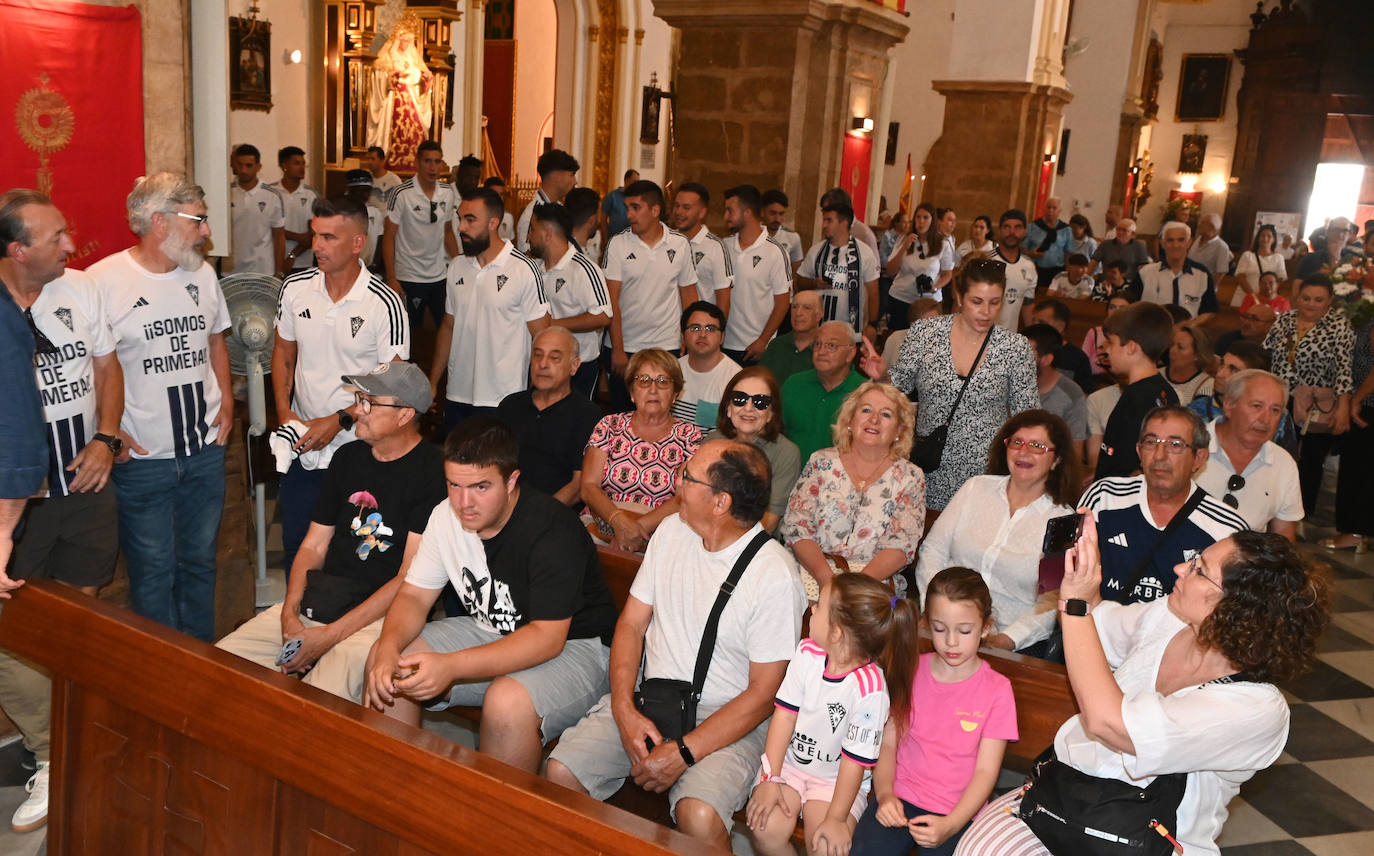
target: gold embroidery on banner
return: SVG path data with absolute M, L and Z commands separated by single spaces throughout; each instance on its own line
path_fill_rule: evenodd
M 608 37 L 599 39 L 597 43 L 598 51 L 596 100 L 596 126 L 593 159 L 593 187 L 602 195 L 611 188 L 610 169 L 611 138 L 614 122 L 614 100 L 616 80 L 617 40 Z M 618 31 L 618 12 L 616 0 L 598 0 L 599 32 L 609 34 Z
M 36 177 L 37 190 L 51 196 L 53 185 L 52 171 L 48 169 L 48 157 L 63 148 L 72 140 L 75 124 L 75 116 L 70 104 L 59 92 L 48 87 L 49 79 L 45 73 L 39 76 L 40 85 L 25 92 L 18 100 L 15 110 L 15 120 L 19 135 L 26 145 L 39 155 L 40 162 Z

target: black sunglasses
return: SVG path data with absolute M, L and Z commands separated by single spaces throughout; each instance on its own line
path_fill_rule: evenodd
M 437 223 L 437 202 L 433 201 L 429 201 L 429 223 Z
M 770 409 L 773 399 L 771 395 L 765 394 L 756 394 L 752 395 L 737 391 L 731 394 L 730 402 L 737 407 L 744 407 L 746 403 L 752 401 L 753 405 L 756 410 L 763 411 Z
M 1228 493 L 1223 497 L 1222 501 L 1231 508 L 1236 509 L 1239 507 L 1239 499 L 1233 494 L 1245 488 L 1246 480 L 1240 475 L 1236 474 L 1229 477 L 1226 487 Z
M 37 326 L 30 307 L 24 310 L 24 315 L 35 341 L 35 356 L 56 354 L 61 351 Z

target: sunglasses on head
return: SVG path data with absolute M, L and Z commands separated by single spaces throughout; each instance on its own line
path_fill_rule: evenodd
M 737 407 L 743 407 L 748 403 L 752 401 L 754 409 L 761 411 L 768 410 L 771 406 L 773 399 L 771 395 L 765 394 L 756 394 L 752 395 L 737 391 L 731 394 L 730 402 Z

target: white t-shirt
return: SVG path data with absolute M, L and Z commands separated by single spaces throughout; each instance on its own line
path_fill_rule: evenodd
M 742 368 L 728 356 L 721 354 L 719 362 L 708 372 L 698 372 L 692 369 L 689 363 L 689 357 L 685 355 L 678 359 L 684 378 L 684 388 L 672 408 L 673 415 L 707 430 L 716 426 L 719 404 L 728 383 Z
M 698 295 L 701 300 L 716 304 L 716 291 L 731 288 L 734 275 L 733 258 L 726 250 L 724 241 L 712 233 L 703 224 L 694 236 L 688 238 L 692 247 L 693 259 L 698 279 L 697 287 Z M 731 310 L 733 314 L 733 295 Z
M 766 229 L 762 231 L 751 246 L 741 247 L 739 234 L 733 234 L 724 241 L 727 255 L 731 257 L 734 272 L 729 311 L 723 347 L 733 350 L 745 350 L 762 334 L 773 311 L 776 296 L 790 294 L 792 281 L 791 266 L 785 246 L 768 236 Z
M 810 248 L 797 271 L 797 276 L 818 280 L 817 292 L 822 298 L 822 323 L 834 320 L 850 320 L 849 297 L 847 287 L 850 259 L 848 242 L 837 248 L 830 245 L 829 241 L 822 240 Z M 855 244 L 859 257 L 859 305 L 856 328 L 860 333 L 868 316 L 866 284 L 879 278 L 879 268 L 876 253 L 855 235 Z
M 568 250 L 558 262 L 551 267 L 541 265 L 544 293 L 549 303 L 549 310 L 555 324 L 564 319 L 586 313 L 600 314 L 610 317 L 612 310 L 603 273 L 593 262 L 569 244 Z M 586 364 L 599 358 L 602 330 L 573 333 L 581 361 Z
M 1021 309 L 1024 303 L 1034 299 L 1038 278 L 1038 271 L 1032 259 L 1022 251 L 1015 262 L 1010 261 L 1002 254 L 1000 245 L 993 250 L 992 258 L 1006 264 L 1006 285 L 1001 312 L 997 323 L 1005 329 L 1015 332 L 1019 330 Z
M 528 236 L 534 208 L 536 204 L 546 204 L 552 201 L 541 188 L 537 188 L 533 199 L 523 209 L 515 226 L 515 243 L 518 250 L 523 253 L 527 253 L 529 248 Z
M 130 452 L 136 458 L 165 459 L 193 455 L 218 439 L 213 426 L 220 414 L 221 391 L 210 360 L 209 338 L 231 326 L 228 311 L 213 269 L 205 262 L 195 272 L 179 268 L 164 274 L 147 271 L 125 250 L 94 263 L 87 272 L 101 294 L 106 321 L 110 326 L 124 377 L 124 410 L 120 428 L 149 453 L 145 456 Z
M 318 192 L 303 182 L 298 185 L 295 191 L 287 191 L 278 181 L 270 185 L 281 197 L 284 209 L 284 225 L 286 230 L 292 232 L 307 232 L 310 228 L 313 204 L 318 197 Z M 298 254 L 290 264 L 296 269 L 310 268 L 313 264 L 313 253 L 310 247 L 288 238 L 286 242 L 286 250 L 288 254 L 294 251 Z
M 358 276 L 345 296 L 335 304 L 326 289 L 324 276 L 316 267 L 287 276 L 280 290 L 276 329 L 283 339 L 297 343 L 297 356 L 293 381 L 292 408 L 301 419 L 316 419 L 353 405 L 353 394 L 342 382 L 341 375 L 362 375 L 395 358 L 409 359 L 409 323 L 400 297 L 359 263 Z M 355 439 L 353 432 L 345 430 L 338 433 L 328 448 L 333 450 Z M 333 454 L 321 456 L 326 463 Z
M 757 524 L 728 547 L 713 553 L 705 550 L 701 537 L 675 514 L 663 519 L 650 542 L 629 594 L 654 610 L 645 638 L 644 677 L 691 681 L 703 630 L 720 588 L 737 559 L 762 528 Z M 749 684 L 749 664 L 790 661 L 800 635 L 801 618 L 805 603 L 797 567 L 788 550 L 774 540 L 763 546 L 743 574 L 721 616 L 716 644 L 699 705 L 699 716 L 711 713 L 743 692 Z
M 426 196 L 416 180 L 410 178 L 387 194 L 387 217 L 396 226 L 394 271 L 389 272 L 401 281 L 421 283 L 436 282 L 445 278 L 447 258 L 444 242 L 445 229 L 457 215 L 458 196 L 451 184 L 437 181 L 432 197 Z
M 1218 419 L 1208 424 L 1210 455 L 1196 478 L 1197 483 L 1212 496 L 1223 501 L 1226 496 L 1233 495 L 1239 504 L 1235 509 L 1254 531 L 1265 532 L 1271 520 L 1294 522 L 1302 520 L 1304 515 L 1297 464 L 1289 453 L 1272 441 L 1267 441 L 1239 475 L 1245 479 L 1245 486 L 1235 491 L 1228 490 L 1228 480 L 1238 473 L 1217 438 Z
M 649 348 L 660 348 L 671 351 L 680 347 L 681 289 L 697 286 L 697 277 L 692 259 L 691 244 L 683 234 L 665 227 L 658 244 L 651 248 L 628 228 L 615 235 L 608 242 L 605 267 L 606 280 L 620 282 L 619 303 L 622 337 L 625 353 L 630 354 Z
M 513 215 L 508 211 L 504 211 L 500 225 L 498 228 L 498 236 L 509 243 L 515 240 L 515 225 Z
M 97 432 L 97 396 L 93 358 L 106 356 L 114 350 L 114 341 L 104 318 L 100 293 L 84 272 L 68 268 L 61 277 L 44 285 L 30 309 L 36 326 L 60 350 L 57 354 L 35 356 L 35 374 L 49 435 L 51 465 L 48 486 L 51 495 L 64 496 L 77 472 L 65 469 Z
M 897 274 L 893 279 L 890 292 L 893 298 L 902 302 L 910 303 L 922 296 L 929 296 L 937 300 L 941 299 L 942 289 L 922 294 L 919 289 L 918 277 L 924 275 L 930 278 L 929 288 L 937 280 L 944 271 L 953 269 L 955 265 L 955 257 L 953 245 L 948 241 L 943 241 L 939 253 L 923 252 L 925 244 L 918 239 L 918 244 L 911 252 L 901 249 L 900 243 L 894 246 L 892 255 L 887 261 L 899 253 L 903 253 L 901 265 Z
M 1070 282 L 1068 272 L 1060 272 L 1053 279 L 1048 287 L 1048 293 L 1060 295 L 1064 297 L 1076 299 L 1090 299 L 1094 284 L 1091 277 L 1084 274 L 1077 283 Z
M 403 182 L 402 178 L 394 172 L 389 171 L 380 177 L 373 176 L 372 184 L 374 191 L 378 191 L 384 197 L 393 189 L 400 186 Z
M 975 246 L 971 240 L 966 240 L 956 247 L 956 256 L 959 261 L 974 253 L 991 254 L 997 245 L 992 240 L 986 240 L 981 246 Z
M 407 572 L 406 583 L 428 590 L 437 590 L 451 582 L 463 595 L 485 599 L 484 608 L 468 609 L 467 614 L 491 633 L 512 633 L 520 617 L 507 583 L 493 578 L 488 565 L 484 544 L 476 533 L 464 530 L 447 499 L 434 506 L 426 525 L 419 549 Z
M 794 265 L 798 264 L 803 258 L 803 245 L 799 234 L 785 226 L 780 226 L 776 232 L 771 234 L 772 238 L 782 244 L 787 250 L 790 263 Z
M 831 674 L 828 670 L 828 655 L 812 638 L 803 638 L 799 644 L 775 698 L 777 708 L 797 713 L 796 723 L 783 762 L 819 780 L 834 782 L 838 776 L 842 757 L 866 767 L 859 794 L 867 794 L 871 784 L 871 768 L 876 765 L 889 709 L 889 695 L 881 666 L 871 661 L 845 674 Z
M 366 208 L 368 223 L 365 243 L 360 258 L 365 266 L 370 266 L 378 260 L 377 250 L 384 232 L 386 213 L 384 209 L 368 204 Z
M 1115 383 L 1089 394 L 1086 399 L 1087 409 L 1088 436 L 1104 435 L 1106 424 L 1112 412 L 1122 396 L 1122 391 L 1120 386 Z
M 532 338 L 526 325 L 548 314 L 550 308 L 544 293 L 542 275 L 535 263 L 506 242 L 488 266 L 482 268 L 475 257 L 459 256 L 450 261 L 447 278 L 446 313 L 454 318 L 448 362 L 447 400 L 478 406 L 496 407 L 506 395 L 527 388 Z
M 236 182 L 231 183 L 231 211 L 234 273 L 251 272 L 275 276 L 277 274 L 273 234 L 273 229 L 285 227 L 285 216 L 282 198 L 277 191 L 259 181 L 251 189 L 245 190 Z

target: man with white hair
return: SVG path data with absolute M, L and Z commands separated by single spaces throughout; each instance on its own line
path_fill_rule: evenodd
M 1068 224 L 1060 219 L 1061 201 L 1057 196 L 1046 199 L 1043 216 L 1030 224 L 1021 248 L 1036 264 L 1039 288 L 1047 288 L 1056 275 L 1064 270 L 1072 239 L 1072 232 Z
M 1206 266 L 1216 280 L 1229 273 L 1232 257 L 1232 253 L 1228 245 L 1219 235 L 1222 219 L 1219 214 L 1211 213 L 1202 216 L 1199 222 L 1196 239 L 1188 253 L 1188 258 L 1192 261 Z
M 1209 423 L 1209 454 L 1196 480 L 1204 490 L 1238 512 L 1252 529 L 1280 534 L 1292 541 L 1296 541 L 1297 525 L 1304 515 L 1297 465 L 1291 456 L 1272 440 L 1286 410 L 1288 390 L 1283 380 L 1268 371 L 1248 369 L 1231 376 L 1223 401 L 1223 416 Z
M 812 346 L 813 369 L 792 375 L 782 386 L 783 420 L 787 437 L 798 445 L 801 460 L 804 464 L 814 452 L 833 445 L 832 431 L 836 416 L 846 396 L 864 382 L 865 378 L 852 368 L 860 337 L 849 323 L 842 321 L 830 321 L 820 326 Z
M 92 265 L 87 272 L 103 298 L 104 322 L 110 327 L 124 378 L 124 409 L 120 430 L 123 449 L 113 475 L 119 498 L 119 542 L 127 560 L 133 609 L 140 614 L 205 641 L 213 639 L 217 536 L 225 492 L 224 451 L 232 426 L 229 361 L 224 333 L 231 323 L 218 280 L 202 254 L 210 235 L 203 189 L 178 174 L 160 173 L 138 180 L 127 200 L 129 224 L 139 243 Z
M 1219 310 L 1213 274 L 1204 266 L 1193 262 L 1187 255 L 1192 230 L 1186 223 L 1168 222 L 1162 227 L 1159 239 L 1161 262 L 1145 264 L 1137 270 L 1134 286 L 1142 301 L 1165 305 L 1173 304 L 1182 307 L 1192 318 L 1184 324 L 1189 326 L 1203 324 L 1212 318 Z
M 1136 238 L 1136 223 L 1127 217 L 1116 221 L 1114 238 L 1103 241 L 1093 253 L 1088 273 L 1093 276 L 1099 265 L 1104 267 L 1115 260 L 1124 266 L 1123 276 L 1127 282 L 1131 281 L 1139 267 L 1150 262 L 1149 253 L 1143 242 Z

